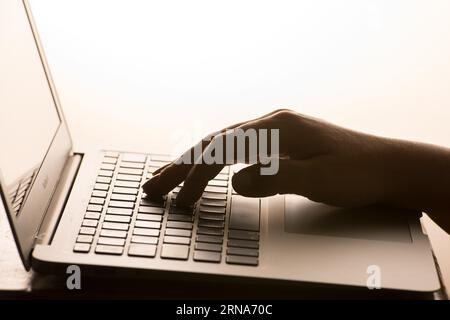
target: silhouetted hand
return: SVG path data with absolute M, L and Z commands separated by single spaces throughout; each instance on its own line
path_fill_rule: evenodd
M 382 204 L 422 210 L 438 211 L 435 217 L 446 225 L 450 225 L 448 215 L 442 215 L 442 211 L 450 208 L 450 153 L 448 149 L 430 145 L 400 140 L 388 139 L 346 129 L 321 120 L 305 116 L 294 111 L 282 109 L 275 111 L 260 118 L 234 125 L 212 135 L 213 139 L 207 139 L 201 142 L 204 149 L 208 150 L 217 138 L 226 136 L 230 129 L 269 129 L 279 129 L 279 169 L 276 175 L 261 175 L 261 164 L 257 163 L 243 169 L 233 176 L 233 187 L 241 195 L 252 197 L 261 197 L 279 194 L 300 194 L 314 201 L 342 207 L 356 207 L 377 204 Z M 158 170 L 155 176 L 144 184 L 143 189 L 151 198 L 168 193 L 184 180 L 184 185 L 178 194 L 177 205 L 191 205 L 199 199 L 207 183 L 221 171 L 224 165 L 216 164 L 178 164 L 172 163 Z M 193 161 L 193 148 L 186 153 Z M 441 189 L 436 190 L 436 185 L 441 188 L 448 187 L 445 191 Z M 233 159 L 238 162 L 244 159 Z

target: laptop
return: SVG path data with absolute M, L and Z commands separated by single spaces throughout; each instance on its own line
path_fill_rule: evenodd
M 298 195 L 279 195 L 264 199 L 245 198 L 235 193 L 230 183 L 235 168 L 227 167 L 208 184 L 201 198 L 192 209 L 178 208 L 174 202 L 180 187 L 175 188 L 161 201 L 148 200 L 141 187 L 154 171 L 172 160 L 170 156 L 143 153 L 138 150 L 74 150 L 67 125 L 50 74 L 27 1 L 1 0 L 0 5 L 0 148 L 0 186 L 2 199 L 25 269 L 64 274 L 67 266 L 74 265 L 102 274 L 107 270 L 121 271 L 149 277 L 190 275 L 205 279 L 271 281 L 305 284 L 431 292 L 440 289 L 440 284 L 429 241 L 421 226 L 421 213 L 387 208 L 342 209 L 312 202 Z

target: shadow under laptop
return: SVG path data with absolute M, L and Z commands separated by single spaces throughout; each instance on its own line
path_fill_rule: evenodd
M 246 299 L 250 300 L 261 299 L 279 300 L 300 299 L 310 300 L 319 299 L 402 299 L 409 300 L 413 299 L 428 300 L 439 298 L 439 293 L 422 293 L 388 290 L 370 290 L 365 288 L 329 286 L 305 283 L 300 285 L 298 283 L 265 281 L 254 281 L 242 278 L 213 278 L 205 280 L 205 275 L 191 275 L 160 274 L 154 278 L 136 276 L 135 272 L 127 274 L 117 272 L 117 270 L 111 270 L 100 274 L 88 274 L 81 278 L 81 289 L 67 289 L 67 276 L 58 276 L 34 273 L 32 284 L 32 295 L 42 299 L 131 299 L 208 300 L 235 300 Z

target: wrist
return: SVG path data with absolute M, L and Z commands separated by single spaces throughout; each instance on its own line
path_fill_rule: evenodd
M 412 209 L 424 211 L 442 209 L 446 208 L 450 209 L 450 201 L 449 197 L 450 189 L 450 149 L 440 147 L 428 144 L 400 140 L 388 139 L 384 139 L 382 149 L 385 186 L 386 191 L 384 201 L 387 204 Z

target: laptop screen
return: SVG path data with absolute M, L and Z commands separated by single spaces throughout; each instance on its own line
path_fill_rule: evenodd
M 0 5 L 0 167 L 4 185 L 4 192 L 9 199 L 15 214 L 20 214 L 20 210 L 25 202 L 28 192 L 38 171 L 56 132 L 61 123 L 46 76 L 24 6 L 21 1 L 13 0 L 1 0 Z

